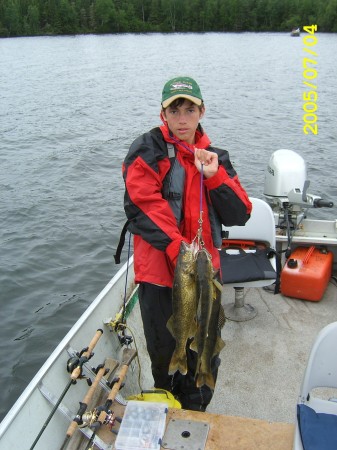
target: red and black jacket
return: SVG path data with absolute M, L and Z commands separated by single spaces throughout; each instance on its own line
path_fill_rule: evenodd
M 200 193 L 200 174 L 194 164 L 194 147 L 173 137 L 167 127 L 164 125 L 140 136 L 132 143 L 123 165 L 123 174 L 125 185 L 124 207 L 129 223 L 128 229 L 134 236 L 134 265 L 136 282 L 145 282 L 172 287 L 174 267 L 182 239 L 190 243 L 196 237 L 199 226 L 200 210 L 200 199 L 202 199 L 202 237 L 206 248 L 212 255 L 214 268 L 218 268 L 220 264 L 218 248 L 221 244 L 221 224 L 228 226 L 245 224 L 251 212 L 251 204 L 245 191 L 242 187 L 230 161 L 228 152 L 211 146 L 208 138 L 199 125 L 196 135 L 195 147 L 207 149 L 218 154 L 219 170 L 212 178 L 202 180 L 203 194 Z M 175 158 L 170 160 L 168 153 L 168 145 L 173 144 L 175 149 Z

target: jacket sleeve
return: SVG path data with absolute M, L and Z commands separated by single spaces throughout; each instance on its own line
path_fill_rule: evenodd
M 179 230 L 173 213 L 167 201 L 163 198 L 162 191 L 162 181 L 170 168 L 170 163 L 164 151 L 160 155 L 158 143 L 155 146 L 152 141 L 153 137 L 149 132 L 134 141 L 123 164 L 123 174 L 125 185 L 124 209 L 127 217 L 130 221 L 129 230 L 134 234 L 139 235 L 152 246 L 161 251 L 165 251 L 171 260 L 174 261 L 179 253 L 180 244 L 183 238 Z
M 219 162 L 219 168 L 217 173 L 212 177 L 204 181 L 205 186 L 207 187 L 212 204 L 219 217 L 222 224 L 226 226 L 243 225 L 246 223 L 250 216 L 252 205 L 246 192 L 241 185 L 237 175 L 230 161 L 228 151 L 215 148 L 209 148 L 209 150 L 214 151 L 218 154 Z

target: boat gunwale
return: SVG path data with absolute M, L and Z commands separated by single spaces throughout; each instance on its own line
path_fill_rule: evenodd
M 123 265 L 102 290 L 89 305 L 68 332 L 62 339 L 35 375 L 31 380 L 3 419 L 0 424 L 0 440 L 6 432 L 13 422 L 14 419 L 30 398 L 41 381 L 52 367 L 64 350 L 69 344 L 72 338 L 77 334 L 81 327 L 100 304 L 111 289 L 126 273 L 126 268 L 132 266 L 133 262 L 133 256 L 131 256 L 129 260 Z

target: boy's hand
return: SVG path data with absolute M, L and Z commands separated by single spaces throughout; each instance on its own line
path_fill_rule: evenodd
M 195 147 L 195 165 L 199 172 L 201 172 L 201 166 L 203 163 L 203 174 L 205 178 L 209 178 L 216 174 L 218 170 L 218 156 L 216 153 L 208 151 L 204 149 L 199 149 Z

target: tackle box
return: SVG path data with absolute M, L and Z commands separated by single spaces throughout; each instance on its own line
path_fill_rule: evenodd
M 164 403 L 136 401 L 130 400 L 127 404 L 115 443 L 116 450 L 140 450 L 147 449 L 160 450 L 161 445 L 166 423 L 166 418 L 168 410 L 168 406 Z
M 333 254 L 324 247 L 320 248 L 313 246 L 309 247 L 297 247 L 291 254 L 282 270 L 280 279 L 281 291 L 283 295 L 299 299 L 314 301 L 318 301 L 322 298 L 332 274 L 333 260 Z

